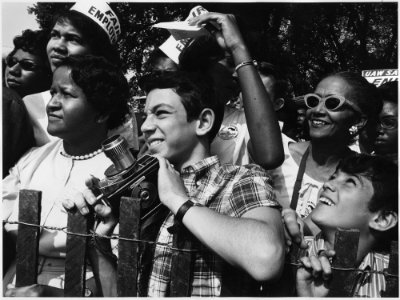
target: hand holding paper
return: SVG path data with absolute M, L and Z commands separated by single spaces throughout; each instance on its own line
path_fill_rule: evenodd
M 216 31 L 214 34 L 219 44 L 222 48 L 226 50 L 233 51 L 240 47 L 246 47 L 244 42 L 240 31 L 238 27 L 236 19 L 234 15 L 215 13 L 211 12 L 200 15 L 189 20 L 189 25 L 195 25 L 200 26 L 204 24 L 211 23 L 216 23 L 220 26 L 221 30 Z

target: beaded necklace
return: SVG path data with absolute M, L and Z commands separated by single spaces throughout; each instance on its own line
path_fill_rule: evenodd
M 61 155 L 65 157 L 70 158 L 73 160 L 86 160 L 94 157 L 104 151 L 102 150 L 104 149 L 100 148 L 91 153 L 83 155 L 77 156 L 72 155 L 65 153 L 65 150 L 62 150 L 60 153 Z

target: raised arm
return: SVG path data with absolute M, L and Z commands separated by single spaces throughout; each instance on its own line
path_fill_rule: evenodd
M 276 114 L 271 100 L 262 82 L 259 74 L 256 68 L 253 64 L 248 64 L 237 69 L 237 73 L 242 92 L 244 108 L 246 119 L 253 151 L 252 155 L 255 162 L 266 169 L 272 169 L 281 165 L 284 159 L 284 155 L 280 128 Z M 236 66 L 244 62 L 252 62 L 252 59 L 243 39 L 234 16 L 217 13 L 206 13 L 190 20 L 191 24 L 204 24 L 210 21 L 214 21 L 220 25 L 221 29 L 213 33 L 221 47 L 232 54 L 233 59 Z

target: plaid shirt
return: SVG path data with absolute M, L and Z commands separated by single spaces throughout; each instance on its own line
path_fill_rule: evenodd
M 266 172 L 256 165 L 241 166 L 225 165 L 221 166 L 217 157 L 212 156 L 184 169 L 181 174 L 188 196 L 194 201 L 222 214 L 238 218 L 253 208 L 265 206 L 280 208 L 275 198 L 271 185 L 271 181 Z M 193 275 L 191 285 L 191 296 L 219 296 L 221 292 L 221 272 L 223 260 L 202 245 L 196 252 Z M 157 244 L 155 251 L 152 270 L 149 282 L 148 296 L 157 297 L 167 296 L 170 281 L 172 249 Z M 157 242 L 166 243 L 172 247 L 172 236 L 167 229 L 174 224 L 174 216 L 171 212 L 167 217 L 160 229 Z
M 371 273 L 362 273 L 360 272 L 356 278 L 354 293 L 353 297 L 363 297 L 374 298 L 381 297 L 381 293 L 386 290 L 386 283 L 385 278 L 383 274 Z M 362 270 L 375 271 L 382 271 L 386 268 L 388 268 L 389 262 L 389 255 L 384 254 L 376 252 L 369 252 L 358 267 L 358 269 Z M 315 238 L 311 237 L 304 237 L 309 246 L 308 250 L 308 254 L 317 256 L 319 251 L 326 249 L 324 240 L 319 233 Z

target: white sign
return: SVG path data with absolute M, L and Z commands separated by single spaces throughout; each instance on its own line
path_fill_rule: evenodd
M 398 81 L 398 69 L 376 69 L 372 70 L 363 70 L 362 72 L 362 76 L 366 78 L 368 82 L 372 83 L 378 87 L 387 82 L 394 81 Z
M 176 41 L 177 40 L 178 40 L 190 38 L 196 38 L 196 37 L 209 34 L 207 30 L 202 27 L 189 25 L 186 21 L 182 21 L 184 22 L 163 22 L 153 25 L 153 27 L 167 29 Z
M 179 56 L 182 51 L 187 44 L 191 41 L 191 38 L 183 38 L 178 41 L 172 34 L 159 48 L 170 58 L 177 64 L 179 64 Z M 169 29 L 170 32 L 178 35 L 177 37 L 187 36 L 193 37 L 197 35 L 209 34 L 204 28 L 196 26 L 191 26 L 190 30 L 178 30 L 172 31 Z M 166 22 L 168 23 L 182 23 L 180 28 L 188 29 L 189 25 L 187 24 L 187 20 L 192 17 L 196 17 L 197 16 L 209 12 L 201 6 L 196 6 L 190 11 L 189 15 L 185 21 L 186 22 Z M 212 23 L 217 29 L 218 25 Z M 166 28 L 164 27 L 160 26 L 160 28 Z M 165 26 L 165 22 L 162 26 Z

